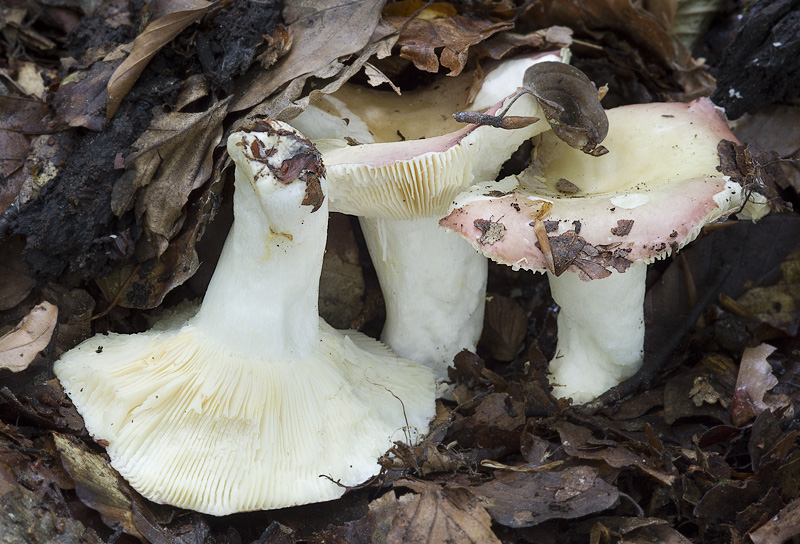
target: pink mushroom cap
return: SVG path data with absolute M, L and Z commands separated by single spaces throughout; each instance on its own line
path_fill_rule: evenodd
M 463 194 L 454 201 L 454 209 L 439 224 L 463 235 L 482 253 L 500 263 L 529 270 L 547 270 L 549 266 L 534 228 L 535 221 L 542 221 L 554 254 L 557 248 L 566 254 L 564 265 L 587 280 L 607 276 L 612 267 L 621 273 L 632 263 L 663 258 L 692 241 L 704 225 L 736 212 L 741 202 L 741 187 L 717 170 L 720 164 L 717 146 L 722 139 L 737 141 L 720 112 L 706 98 L 687 103 L 662 103 L 625 106 L 608 110 L 610 130 L 603 144 L 610 152 L 603 157 L 592 157 L 570 147 L 549 133 L 542 134 L 535 148 L 531 166 L 517 177 L 518 186 L 506 194 L 498 194 L 486 186 L 483 194 Z

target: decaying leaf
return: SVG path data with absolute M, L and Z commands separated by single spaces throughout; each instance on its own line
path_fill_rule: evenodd
M 572 147 L 594 156 L 600 156 L 608 152 L 605 148 L 599 145 L 608 134 L 608 119 L 599 99 L 597 86 L 582 72 L 569 64 L 551 61 L 534 64 L 526 70 L 523 82 L 525 89 L 536 97 L 550 125 L 557 136 Z
M 14 372 L 25 370 L 37 354 L 45 348 L 49 343 L 57 322 L 58 308 L 46 301 L 34 307 L 26 317 L 11 331 L 0 338 L 0 368 L 5 368 Z
M 154 55 L 165 45 L 178 35 L 182 30 L 205 14 L 213 4 L 206 0 L 181 0 L 177 2 L 161 1 L 152 4 L 153 13 L 152 18 L 141 34 L 134 40 L 127 58 L 115 68 L 107 83 L 107 92 L 108 104 L 105 120 L 110 120 L 114 115 L 123 99 Z
M 775 516 L 767 521 L 765 524 L 748 535 L 754 544 L 780 544 L 788 541 L 788 539 L 800 534 L 800 499 L 795 499 L 784 508 Z
M 487 300 L 484 317 L 484 326 L 481 338 L 481 344 L 486 346 L 491 352 L 493 357 L 499 361 L 511 361 L 519 352 L 527 331 L 527 317 L 525 312 L 514 299 L 496 294 L 487 295 Z
M 74 71 L 62 81 L 55 95 L 53 102 L 59 121 L 74 127 L 82 127 L 95 131 L 102 131 L 106 123 L 109 99 L 107 86 L 113 74 L 123 62 L 129 46 L 124 44 L 109 50 L 104 49 L 99 51 L 90 50 L 82 61 L 84 69 Z
M 236 96 L 231 105 L 230 111 L 240 111 L 257 105 L 287 83 L 295 82 L 290 102 L 299 96 L 306 78 L 312 75 L 321 78 L 331 78 L 345 68 L 339 59 L 361 51 L 370 41 L 378 25 L 383 1 L 375 0 L 344 1 L 340 0 L 305 0 L 288 2 L 283 14 L 292 34 L 292 46 L 288 53 L 282 57 L 268 70 L 254 66 L 248 74 L 237 83 Z M 352 29 L 345 34 L 341 33 L 342 28 Z
M 469 490 L 462 488 L 440 488 L 434 485 L 426 485 L 420 494 L 406 495 L 401 498 L 403 505 L 393 520 L 387 539 L 388 544 L 436 544 L 446 542 L 457 542 L 467 544 L 500 544 L 500 540 L 496 537 L 491 528 L 491 517 L 478 500 Z
M 800 331 L 800 250 L 790 254 L 780 266 L 782 278 L 774 285 L 757 286 L 749 289 L 734 302 L 738 308 L 746 312 L 747 316 L 752 318 L 783 332 L 786 336 L 793 337 Z
M 401 57 L 411 60 L 418 69 L 434 73 L 438 72 L 440 64 L 450 70 L 447 75 L 455 77 L 461 73 L 467 62 L 469 48 L 496 33 L 513 27 L 513 23 L 473 19 L 459 15 L 451 4 L 443 3 L 426 4 L 419 0 L 407 0 L 387 5 L 384 12 L 387 23 L 400 31 L 399 45 Z M 440 55 L 435 52 L 442 47 Z
M 87 447 L 75 437 L 54 433 L 53 437 L 64 466 L 74 481 L 78 496 L 85 505 L 98 511 L 106 525 L 113 528 L 121 526 L 126 533 L 145 541 L 144 537 L 135 527 L 133 509 L 136 501 L 139 511 L 148 510 L 143 500 L 110 466 L 102 457 L 89 451 Z
M 742 356 L 734 394 L 731 404 L 731 417 L 734 425 L 742 426 L 752 420 L 760 413 L 771 408 L 775 410 L 792 406 L 791 400 L 784 396 L 779 398 L 765 399 L 765 394 L 778 384 L 778 379 L 772 374 L 772 368 L 766 359 L 777 349 L 767 344 L 763 344 L 754 348 L 746 348 Z
M 666 485 L 671 485 L 676 479 L 675 475 L 669 473 L 652 465 L 642 454 L 637 452 L 627 445 L 619 444 L 614 441 L 594 438 L 590 429 L 562 421 L 554 425 L 560 436 L 564 449 L 569 455 L 583 459 L 599 459 L 604 461 L 610 466 L 615 468 L 628 467 L 637 469 Z
M 655 101 L 671 96 L 682 101 L 706 95 L 712 91 L 714 82 L 701 63 L 694 60 L 688 50 L 681 44 L 675 44 L 667 30 L 654 15 L 641 8 L 641 3 L 630 0 L 576 0 L 567 2 L 559 0 L 541 0 L 531 5 L 525 19 L 540 28 L 555 25 L 569 26 L 581 41 L 588 40 L 600 45 L 596 51 L 601 59 L 582 59 L 580 67 L 594 78 L 601 75 L 612 91 L 626 97 L 628 103 L 639 101 Z M 631 84 L 630 75 L 635 76 L 636 82 Z M 616 66 L 611 70 L 606 68 L 609 63 Z M 617 102 L 606 106 L 611 107 L 622 104 Z
M 516 472 L 496 472 L 494 480 L 471 489 L 478 496 L 495 521 L 506 526 L 517 528 L 534 526 L 551 519 L 573 519 L 613 507 L 619 499 L 618 490 L 598 477 L 598 469 L 586 466 L 576 466 L 559 471 L 530 473 Z
M 140 219 L 148 245 L 147 251 L 140 247 L 138 255 L 142 258 L 158 257 L 165 251 L 169 242 L 181 227 L 180 218 L 191 191 L 200 187 L 209 179 L 213 171 L 213 151 L 222 138 L 222 122 L 225 116 L 229 98 L 215 104 L 202 113 L 190 113 L 158 111 L 147 130 L 133 145 L 134 151 L 125 161 L 134 168 L 118 180 L 113 189 L 111 205 L 115 214 L 120 216 L 131 207 L 136 198 L 136 214 Z

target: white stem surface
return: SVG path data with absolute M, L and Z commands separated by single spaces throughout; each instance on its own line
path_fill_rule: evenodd
M 319 209 L 312 213 L 312 206 L 302 206 L 306 188 L 304 183 L 270 184 L 262 181 L 249 170 L 255 163 L 242 161 L 236 169 L 236 190 L 234 195 L 235 219 L 196 321 L 209 337 L 228 344 L 237 345 L 239 351 L 255 356 L 285 358 L 305 356 L 315 348 L 319 338 L 319 322 L 318 305 L 319 281 L 327 233 L 328 201 L 326 197 Z
M 381 340 L 401 356 L 430 367 L 439 379 L 447 379 L 447 366 L 452 365 L 453 357 L 463 349 L 474 350 L 482 332 L 488 261 L 462 238 L 439 227 L 437 217 L 409 220 L 359 219 L 386 303 L 386 321 Z
M 575 403 L 588 402 L 635 373 L 641 366 L 643 359 L 644 325 L 644 306 L 646 263 L 632 265 L 625 273 L 612 272 L 610 277 L 584 282 L 576 274 L 568 271 L 558 277 L 548 273 L 552 297 L 561 308 L 557 319 L 558 341 L 556 355 L 550 363 L 550 380 L 554 387 L 554 394 L 560 398 L 572 397 Z

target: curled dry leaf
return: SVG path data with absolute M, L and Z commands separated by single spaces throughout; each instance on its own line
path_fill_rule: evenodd
M 333 0 L 295 0 L 287 3 L 283 14 L 291 32 L 292 44 L 288 52 L 267 70 L 255 66 L 239 81 L 234 101 L 231 106 L 230 111 L 241 111 L 259 104 L 285 84 L 296 81 L 300 88 L 294 89 L 293 83 L 289 85 L 295 92 L 290 101 L 299 97 L 306 77 L 313 75 L 322 78 L 332 78 L 346 67 L 338 59 L 360 52 L 369 43 L 380 20 L 380 11 L 384 2 L 380 0 L 357 0 L 353 1 Z M 341 32 L 343 28 L 349 29 L 346 33 Z M 275 112 L 263 112 L 274 116 Z
M 109 51 L 103 56 L 93 51 L 87 54 L 93 58 L 81 59 L 87 68 L 73 72 L 62 81 L 55 95 L 53 102 L 58 120 L 72 127 L 82 127 L 95 131 L 102 131 L 108 118 L 106 114 L 109 100 L 108 89 L 108 84 L 113 75 L 122 63 L 129 46 L 128 44 L 122 44 Z
M 122 176 L 115 184 L 112 194 L 111 207 L 119 217 L 136 202 L 136 215 L 140 218 L 148 248 L 137 248 L 139 258 L 157 257 L 165 252 L 169 242 L 180 228 L 181 217 L 191 191 L 200 187 L 209 179 L 213 171 L 213 151 L 222 136 L 222 122 L 225 116 L 229 98 L 213 105 L 206 111 L 198 113 L 164 112 L 159 110 L 145 132 L 134 144 L 135 151 L 125 162 L 133 165 L 133 169 Z
M 483 41 L 496 33 L 513 27 L 513 22 L 496 22 L 473 19 L 459 15 L 451 4 L 445 3 L 426 4 L 420 0 L 407 0 L 387 5 L 384 11 L 385 19 L 393 28 L 400 30 L 400 36 L 398 42 L 401 57 L 411 60 L 418 69 L 434 73 L 438 72 L 440 64 L 450 70 L 448 76 L 457 76 L 462 72 L 468 59 L 469 48 Z M 435 52 L 442 47 L 440 55 Z
M 778 384 L 778 380 L 772 373 L 772 368 L 766 359 L 777 349 L 767 344 L 762 344 L 754 348 L 746 348 L 743 353 L 736 382 L 735 391 L 731 404 L 731 417 L 735 426 L 743 426 L 760 413 L 771 408 L 776 408 L 779 406 L 770 406 L 764 399 L 765 393 Z M 787 405 L 792 405 L 790 400 Z
M 523 81 L 525 88 L 536 97 L 549 123 L 558 137 L 572 147 L 594 156 L 600 156 L 608 152 L 605 148 L 599 145 L 608 133 L 608 120 L 605 112 L 601 106 L 597 88 L 585 74 L 573 66 L 560 62 L 543 62 L 535 64 L 527 69 Z
M 150 21 L 143 31 L 133 42 L 130 53 L 124 61 L 116 68 L 108 81 L 107 87 L 108 105 L 105 120 L 110 120 L 116 112 L 121 102 L 152 58 L 160 49 L 174 38 L 184 29 L 206 13 L 213 4 L 205 0 L 181 0 L 177 2 L 156 1 L 154 18 Z
M 33 308 L 15 329 L 0 338 L 0 368 L 5 368 L 15 372 L 25 370 L 37 354 L 48 345 L 57 322 L 58 308 L 46 301 Z

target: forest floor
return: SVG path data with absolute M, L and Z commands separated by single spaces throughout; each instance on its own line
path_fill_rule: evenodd
M 800 107 L 800 1 L 688 0 L 517 0 L 440 2 L 365 0 L 188 0 L 5 0 L 0 8 L 0 468 L 0 543 L 371 543 L 778 543 L 800 540 L 800 422 L 800 215 Z M 774 212 L 757 222 L 731 220 L 706 227 L 690 246 L 649 266 L 645 307 L 645 365 L 641 373 L 591 404 L 577 405 L 551 397 L 546 377 L 546 365 L 556 349 L 558 312 L 545 276 L 490 263 L 484 332 L 476 353 L 461 352 L 450 371 L 451 393 L 437 402 L 437 417 L 420 443 L 398 444 L 382 459 L 382 474 L 334 501 L 289 508 L 216 517 L 147 501 L 111 468 L 101 440 L 96 444 L 52 371 L 59 356 L 96 332 L 142 332 L 152 312 L 204 294 L 232 219 L 232 171 L 223 142 L 231 132 L 265 117 L 290 119 L 307 106 L 310 96 L 333 93 L 344 83 L 413 90 L 450 76 L 480 81 L 483 66 L 521 53 L 558 50 L 569 46 L 573 64 L 608 90 L 603 107 L 709 97 L 724 110 L 740 143 L 733 158 L 741 181 L 772 191 Z M 332 213 L 320 291 L 320 314 L 333 325 L 379 336 L 385 315 L 380 288 L 356 219 Z

